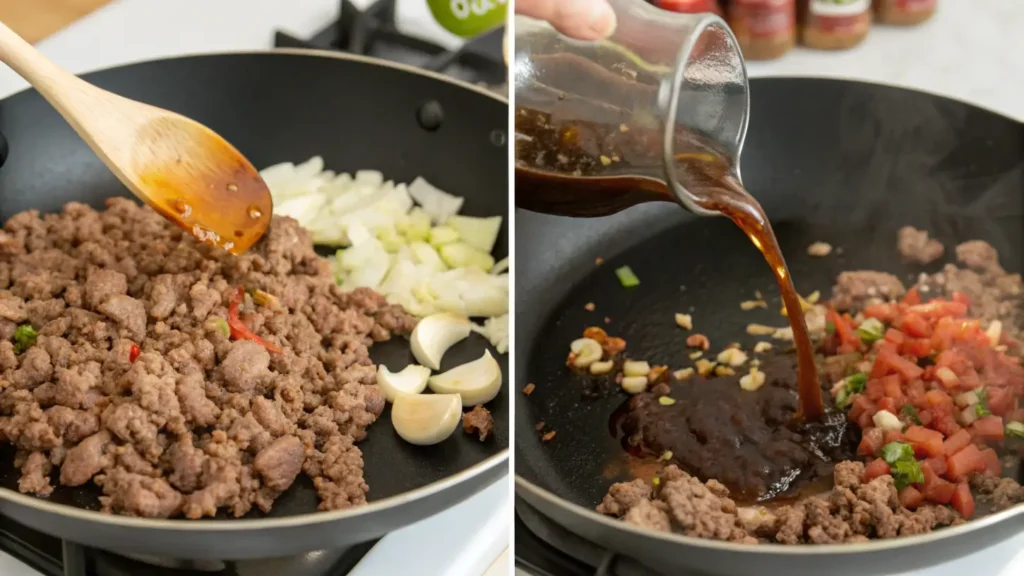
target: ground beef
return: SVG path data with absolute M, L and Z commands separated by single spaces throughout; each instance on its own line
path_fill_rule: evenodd
M 839 274 L 836 284 L 833 288 L 832 304 L 838 310 L 846 310 L 861 309 L 867 302 L 889 300 L 903 296 L 906 290 L 900 279 L 893 275 L 883 272 L 862 270 L 843 272 Z
M 930 238 L 927 231 L 916 229 L 910 226 L 905 226 L 898 231 L 897 246 L 899 252 L 906 261 L 923 265 L 929 264 L 941 258 L 944 253 L 944 247 L 942 243 L 935 239 Z
M 1024 501 L 1024 487 L 1012 478 L 999 478 L 982 474 L 973 474 L 970 480 L 971 487 L 984 499 L 991 502 L 993 511 L 1000 511 L 1011 507 Z
M 1019 341 L 1024 337 L 1024 282 L 1019 274 L 1009 274 L 1000 265 L 997 251 L 990 245 L 982 241 L 969 241 L 956 246 L 957 261 L 964 267 L 948 264 L 940 272 L 930 275 L 922 274 L 915 286 L 923 297 L 940 296 L 950 298 L 954 292 L 961 292 L 971 298 L 969 315 L 982 320 L 987 324 L 998 319 L 1002 324 L 1002 331 L 1008 338 Z
M 787 544 L 820 544 L 861 541 L 871 538 L 888 538 L 928 532 L 938 527 L 962 523 L 963 519 L 950 508 L 942 506 L 924 506 L 912 511 L 900 506 L 892 476 L 881 476 L 863 484 L 864 465 L 854 460 L 836 464 L 833 476 L 834 488 L 823 494 L 806 496 L 789 505 L 766 507 L 737 507 L 725 486 L 713 479 L 703 483 L 671 464 L 660 472 L 658 485 L 653 487 L 643 480 L 613 484 L 597 510 L 649 529 L 661 531 L 671 530 L 692 536 L 745 543 L 776 542 Z
M 462 423 L 465 434 L 477 434 L 480 441 L 484 442 L 492 432 L 494 424 L 493 419 L 490 412 L 480 404 L 469 412 L 464 414 Z
M 385 408 L 368 350 L 372 343 L 412 331 L 416 320 L 369 289 L 343 292 L 335 285 L 327 262 L 316 255 L 308 234 L 291 219 L 275 218 L 263 239 L 246 254 L 237 257 L 199 243 L 152 211 L 125 199 L 111 199 L 103 212 L 72 202 L 58 214 L 21 213 L 11 218 L 0 232 L 0 439 L 17 447 L 21 491 L 45 496 L 52 491 L 51 480 L 77 487 L 93 481 L 103 489 L 103 511 L 149 517 L 212 517 L 222 508 L 239 517 L 255 506 L 266 512 L 302 471 L 314 478 L 324 511 L 366 503 L 362 453 L 355 444 Z M 240 304 L 240 319 L 248 329 L 282 350 L 273 354 L 255 341 L 230 339 L 225 332 L 229 304 L 240 286 L 277 296 L 277 306 L 257 305 L 248 294 Z M 15 354 L 13 331 L 26 322 L 40 334 L 34 346 Z

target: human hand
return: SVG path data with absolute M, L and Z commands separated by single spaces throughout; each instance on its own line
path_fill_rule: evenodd
M 607 37 L 615 30 L 616 16 L 607 0 L 515 0 L 515 13 L 549 22 L 554 28 L 563 34 L 579 40 L 599 40 Z

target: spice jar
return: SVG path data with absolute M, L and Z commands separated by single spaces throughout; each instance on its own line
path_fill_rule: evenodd
M 866 36 L 870 28 L 872 17 L 870 0 L 807 0 L 801 12 L 801 42 L 807 47 L 824 50 L 839 50 L 852 48 L 861 42 Z
M 796 8 L 794 0 L 731 0 L 728 4 L 728 22 L 740 45 L 744 58 L 748 60 L 769 60 L 779 58 L 794 46 L 796 39 Z
M 714 13 L 722 17 L 723 13 L 717 0 L 655 0 L 655 5 L 665 10 L 683 13 Z
M 937 7 L 937 0 L 874 0 L 874 7 L 876 20 L 881 23 L 889 25 L 910 26 L 920 24 L 933 16 Z

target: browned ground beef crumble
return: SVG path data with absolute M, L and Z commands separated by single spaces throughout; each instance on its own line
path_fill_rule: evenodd
M 493 430 L 494 424 L 491 413 L 480 404 L 468 412 L 464 414 L 462 423 L 465 434 L 476 434 L 481 442 L 485 441 L 491 434 Z
M 0 230 L 0 438 L 16 447 L 21 491 L 44 496 L 52 492 L 50 474 L 59 470 L 59 483 L 76 487 L 92 480 L 103 489 L 102 511 L 148 517 L 213 517 L 221 507 L 239 517 L 255 506 L 266 512 L 302 471 L 313 479 L 324 511 L 365 504 L 367 491 L 359 442 L 384 408 L 367 347 L 413 329 L 414 319 L 370 289 L 344 293 L 335 285 L 327 262 L 316 255 L 309 235 L 291 219 L 275 217 L 265 237 L 249 253 L 236 257 L 201 244 L 154 212 L 125 199 L 111 199 L 103 212 L 72 202 L 59 214 L 19 213 Z M 247 294 L 240 313 L 248 328 L 283 351 L 272 354 L 255 342 L 231 339 L 222 333 L 231 299 L 238 286 L 265 291 L 278 299 L 277 305 L 257 306 Z M 34 345 L 17 355 L 12 339 L 17 326 L 30 323 L 40 335 Z M 134 363 L 129 360 L 134 345 L 142 350 Z
M 657 487 L 641 479 L 613 484 L 596 510 L 652 530 L 679 532 L 690 536 L 748 543 L 778 542 L 787 544 L 852 542 L 917 534 L 966 521 L 948 506 L 924 505 L 912 511 L 900 506 L 892 476 L 884 475 L 863 484 L 864 463 L 849 460 L 834 465 L 834 487 L 825 494 L 799 498 L 794 504 L 775 507 L 739 507 L 729 496 L 729 490 L 715 478 L 703 482 L 671 464 L 660 471 Z M 949 298 L 953 292 L 962 292 L 971 298 L 970 316 L 986 321 L 1000 320 L 1012 339 L 1019 341 L 1024 330 L 1024 285 L 1020 274 L 1008 274 L 1000 265 L 997 251 L 985 241 L 969 241 L 956 246 L 955 254 L 960 267 L 948 263 L 941 272 L 931 275 L 922 274 L 915 286 L 923 298 L 938 296 Z M 842 311 L 856 312 L 868 303 L 887 301 L 901 297 L 907 290 L 900 279 L 889 273 L 863 270 L 840 273 L 833 289 L 832 305 Z M 995 512 L 1024 502 L 1024 488 L 1015 479 L 973 474 L 969 482 L 974 493 Z M 901 230 L 896 244 L 901 254 L 911 262 L 928 263 L 940 258 L 944 247 L 925 233 L 908 227 Z M 819 367 L 832 383 L 863 369 L 863 359 L 856 354 L 827 357 Z

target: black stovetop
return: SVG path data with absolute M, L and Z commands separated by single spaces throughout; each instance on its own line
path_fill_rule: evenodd
M 468 41 L 458 50 L 449 50 L 432 42 L 400 32 L 396 25 L 396 0 L 379 0 L 362 12 L 348 0 L 341 0 L 340 17 L 308 40 L 300 39 L 280 31 L 275 34 L 275 47 L 290 48 L 309 48 L 349 52 L 391 60 L 445 74 L 457 79 L 483 86 L 502 94 L 507 94 L 507 72 L 502 49 L 504 28 L 494 29 Z

